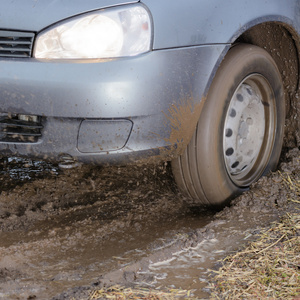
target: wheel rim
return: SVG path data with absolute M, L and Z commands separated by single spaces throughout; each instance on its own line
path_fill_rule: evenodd
M 227 171 L 231 179 L 236 185 L 241 187 L 248 186 L 262 175 L 270 156 L 273 146 L 276 120 L 275 117 L 275 101 L 274 94 L 267 80 L 262 76 L 257 74 L 253 74 L 244 79 L 235 91 L 231 99 L 226 113 L 223 136 L 223 147 L 224 159 Z

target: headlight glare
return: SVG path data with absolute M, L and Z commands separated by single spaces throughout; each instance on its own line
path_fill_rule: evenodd
M 151 38 L 151 23 L 149 15 L 146 9 L 140 5 L 128 5 L 107 9 L 73 18 L 48 29 L 38 35 L 35 44 L 34 53 L 34 57 L 41 59 L 86 59 L 111 58 L 125 56 L 131 56 L 146 52 L 150 50 Z

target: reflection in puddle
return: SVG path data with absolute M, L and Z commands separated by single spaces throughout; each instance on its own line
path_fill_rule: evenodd
M 34 287 L 37 298 L 52 297 L 71 288 L 77 289 L 81 286 L 97 283 L 133 285 L 134 284 L 154 287 L 178 288 L 195 290 L 194 295 L 204 298 L 208 296 L 202 290 L 206 285 L 208 270 L 213 268 L 216 260 L 237 246 L 234 239 L 229 235 L 234 235 L 237 241 L 245 234 L 242 227 L 235 221 L 231 225 L 220 220 L 212 222 L 215 212 L 203 210 L 198 207 L 189 207 L 172 187 L 172 182 L 162 168 L 88 168 L 71 172 L 60 172 L 50 164 L 16 159 L 12 158 L 9 163 L 5 164 L 2 173 L 6 185 L 7 177 L 11 178 L 9 184 L 26 182 L 15 188 L 1 193 L 0 209 L 3 213 L 0 220 L 2 231 L 0 235 L 0 270 L 8 271 L 12 279 L 0 283 L 0 290 L 15 299 L 17 295 L 29 293 Z M 48 173 L 54 176 L 46 179 L 42 178 Z M 18 207 L 23 209 L 20 215 Z M 240 217 L 248 225 L 248 221 Z
M 208 296 L 203 290 L 207 284 L 207 277 L 210 269 L 214 266 L 216 258 L 221 257 L 223 251 L 216 250 L 216 251 L 211 249 L 217 249 L 219 245 L 218 239 L 202 240 L 196 247 L 190 247 L 174 253 L 170 259 L 155 263 L 149 264 L 149 269 L 154 279 L 151 285 L 156 286 L 162 285 L 171 288 L 181 288 L 193 290 L 195 295 L 203 297 Z
M 89 290 L 106 285 L 120 284 L 125 286 L 144 285 L 153 288 L 178 288 L 193 290 L 195 297 L 208 298 L 209 294 L 204 291 L 210 270 L 215 268 L 217 260 L 238 249 L 244 243 L 251 240 L 264 224 L 268 224 L 277 218 L 279 202 L 287 197 L 277 176 L 262 179 L 254 189 L 240 197 L 232 207 L 228 207 L 217 214 L 189 206 L 177 191 L 172 188 L 172 182 L 163 168 L 89 168 L 61 174 L 54 166 L 38 162 L 25 164 L 23 160 L 17 159 L 10 164 L 0 161 L 4 167 L 1 171 L 0 224 L 0 299 L 27 299 L 33 295 L 38 299 L 48 299 L 72 289 L 67 298 L 71 298 L 81 292 L 85 284 Z M 54 176 L 46 179 L 42 178 L 48 172 L 53 172 Z M 36 174 L 42 174 L 37 180 L 31 180 Z M 20 184 L 23 177 L 25 184 Z M 17 182 L 19 186 L 12 185 Z
M 206 225 L 212 219 L 212 214 L 207 212 L 201 218 L 189 215 L 183 215 L 174 220 L 162 220 L 156 223 L 148 224 L 143 224 L 139 231 L 131 227 L 112 232 L 109 238 L 103 238 L 96 229 L 100 226 L 99 221 L 69 224 L 63 224 L 62 217 L 55 218 L 49 221 L 45 220 L 37 223 L 28 233 L 23 233 L 12 232 L 0 233 L 0 239 L 2 243 L 1 251 L 3 255 L 7 252 L 7 258 L 10 253 L 16 253 L 9 256 L 14 261 L 19 261 L 19 269 L 25 271 L 26 277 L 17 279 L 23 287 L 28 280 L 35 282 L 40 279 L 47 284 L 48 295 L 54 296 L 70 288 L 90 284 L 97 281 L 101 275 L 110 277 L 118 282 L 118 278 L 111 274 L 120 270 L 121 278 L 127 277 L 127 270 L 131 270 L 133 265 L 137 264 L 138 269 L 148 268 L 150 260 L 158 260 L 165 256 L 169 256 L 172 251 L 176 250 L 168 264 L 164 262 L 150 265 L 147 283 L 149 285 L 149 276 L 156 279 L 151 285 L 157 284 L 161 280 L 168 280 L 168 273 L 171 270 L 175 276 L 171 278 L 172 285 L 177 286 L 182 281 L 184 269 L 180 271 L 179 265 L 187 269 L 190 277 L 191 273 L 188 269 L 196 259 L 201 256 L 197 248 L 190 248 L 190 254 L 187 249 L 180 251 L 191 232 Z M 169 271 L 162 272 L 160 265 Z M 170 281 L 166 282 L 166 286 L 170 286 Z M 139 283 L 137 278 L 133 283 Z M 145 264 L 139 263 L 144 260 Z M 187 276 L 186 281 L 191 279 Z M 4 248 L 5 243 L 7 248 Z

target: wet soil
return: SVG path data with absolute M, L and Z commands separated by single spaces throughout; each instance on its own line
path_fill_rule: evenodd
M 0 162 L 0 295 L 0 299 L 73 299 L 88 299 L 89 293 L 95 289 L 116 284 L 128 286 L 143 286 L 162 289 L 175 288 L 192 289 L 194 298 L 209 298 L 209 291 L 206 287 L 209 279 L 210 270 L 218 267 L 218 260 L 241 247 L 248 241 L 254 239 L 261 228 L 293 208 L 292 202 L 288 201 L 291 197 L 290 191 L 279 171 L 261 179 L 248 191 L 233 201 L 231 205 L 219 211 L 206 210 L 182 196 L 175 187 L 167 163 L 158 166 L 96 167 L 84 167 L 63 171 L 48 163 L 11 158 Z M 300 150 L 295 148 L 286 154 L 280 166 L 280 171 L 300 181 Z

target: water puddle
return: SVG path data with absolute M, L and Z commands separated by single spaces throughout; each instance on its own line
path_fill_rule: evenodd
M 172 182 L 163 169 L 157 168 L 87 168 L 77 172 L 61 173 L 51 164 L 14 159 L 9 164 L 2 161 L 0 210 L 0 298 L 9 299 L 23 298 L 35 296 L 39 299 L 47 299 L 64 293 L 69 289 L 79 291 L 81 286 L 88 286 L 92 290 L 93 284 L 104 285 L 133 285 L 160 288 L 193 290 L 194 297 L 203 298 L 210 297 L 206 288 L 210 270 L 216 268 L 217 260 L 238 249 L 244 242 L 249 240 L 260 227 L 276 218 L 276 204 L 264 189 L 280 192 L 281 188 L 272 181 L 239 200 L 240 204 L 226 209 L 219 213 L 204 210 L 186 203 L 176 190 L 172 189 Z
M 176 288 L 181 288 L 187 290 L 192 290 L 194 296 L 203 299 L 209 298 L 209 290 L 207 289 L 209 278 L 217 267 L 217 262 L 224 258 L 231 253 L 242 247 L 242 245 L 254 238 L 256 233 L 260 227 L 250 214 L 248 219 L 245 214 L 244 219 L 239 221 L 235 220 L 229 221 L 214 221 L 207 226 L 208 232 L 207 236 L 195 245 L 173 252 L 171 256 L 164 260 L 157 262 L 150 263 L 148 270 L 142 274 L 148 277 L 152 276 L 152 282 L 140 282 L 139 284 L 145 284 L 155 288 L 161 287 Z M 270 221 L 276 217 L 272 214 L 268 215 L 266 214 L 262 223 Z M 196 231 L 201 231 L 200 225 Z
M 100 225 L 98 221 L 81 223 L 63 224 L 63 217 L 59 216 L 53 220 L 39 222 L 28 232 L 17 231 L 0 233 L 1 247 L 1 255 L 5 257 L 7 261 L 13 261 L 12 265 L 5 265 L 0 259 L 0 268 L 5 267 L 9 269 L 14 268 L 18 265 L 18 270 L 23 276 L 18 277 L 18 294 L 22 285 L 21 291 L 25 292 L 27 283 L 31 282 L 32 286 L 27 288 L 27 292 L 33 292 L 32 288 L 41 285 L 38 294 L 42 298 L 46 291 L 49 298 L 68 289 L 97 282 L 102 275 L 116 282 L 121 279 L 113 273 L 122 270 L 121 277 L 138 262 L 137 269 L 147 268 L 150 262 L 151 274 L 147 274 L 152 278 L 154 273 L 157 280 L 162 272 L 156 264 L 151 265 L 151 259 L 160 259 L 165 256 L 169 256 L 171 251 L 183 246 L 184 242 L 191 231 L 201 228 L 210 222 L 213 214 L 203 211 L 201 218 L 190 215 L 179 216 L 177 220 L 161 220 L 157 223 L 145 224 L 137 230 L 134 226 L 124 229 L 120 228 L 109 233 L 105 237 L 97 229 Z M 192 263 L 187 260 L 192 255 L 177 252 L 173 255 L 179 259 L 168 267 L 175 275 L 173 284 L 177 286 L 184 271 L 183 267 L 187 268 Z M 4 291 L 12 286 L 0 285 L 0 290 Z M 176 272 L 180 263 L 183 272 Z M 13 297 L 17 294 L 9 294 Z M 60 224 L 57 228 L 55 224 Z M 169 284 L 163 282 L 159 284 Z M 47 287 L 45 291 L 45 282 Z M 200 254 L 197 254 L 198 259 Z M 139 263 L 144 260 L 144 263 Z

